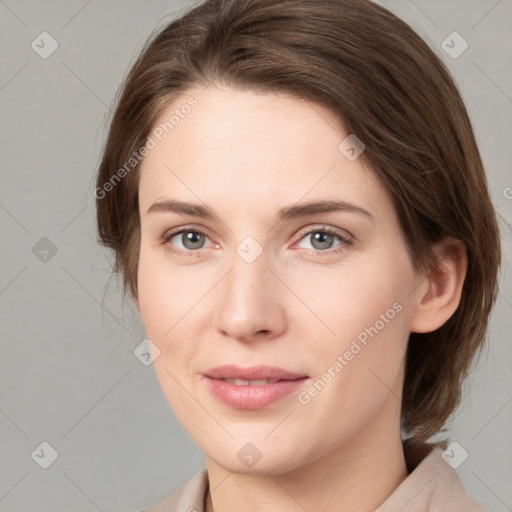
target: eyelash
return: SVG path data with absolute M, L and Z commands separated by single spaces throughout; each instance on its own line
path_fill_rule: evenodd
M 346 246 L 351 246 L 355 240 L 347 235 L 342 234 L 335 229 L 324 226 L 323 227 L 311 229 L 301 234 L 299 242 L 305 237 L 314 233 L 320 233 L 332 235 L 340 239 L 341 241 L 340 245 L 335 250 L 306 250 L 312 254 L 316 257 L 331 256 L 340 253 L 346 249 Z M 189 232 L 198 233 L 208 238 L 207 232 L 199 228 L 190 228 L 184 227 L 176 230 L 164 233 L 160 239 L 168 252 L 181 256 L 192 257 L 199 253 L 201 249 L 184 251 L 170 246 L 168 242 L 174 237 L 185 232 Z

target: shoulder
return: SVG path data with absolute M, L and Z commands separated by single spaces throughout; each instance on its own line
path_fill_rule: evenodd
M 456 471 L 449 465 L 449 457 L 443 455 L 443 448 L 437 444 L 418 443 L 411 445 L 404 444 L 404 453 L 410 472 L 408 476 L 395 490 L 382 505 L 375 512 L 394 512 L 398 510 L 405 512 L 487 512 L 475 500 L 468 496 Z
M 203 468 L 181 486 L 157 503 L 143 510 L 142 512 L 204 512 L 204 499 L 208 484 L 207 469 Z

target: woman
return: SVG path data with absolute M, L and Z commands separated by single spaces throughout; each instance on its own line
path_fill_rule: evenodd
M 206 456 L 206 468 L 147 511 L 236 511 L 347 510 L 370 511 L 484 510 L 465 492 L 454 468 L 468 453 L 457 443 L 427 441 L 442 429 L 460 401 L 461 384 L 485 339 L 488 319 L 497 295 L 497 276 L 501 259 L 499 233 L 484 170 L 466 108 L 445 66 L 409 26 L 380 6 L 364 0 L 224 0 L 206 0 L 157 32 L 148 42 L 123 83 L 97 177 L 97 223 L 101 242 L 115 251 L 116 263 L 144 321 L 158 379 L 173 411 Z

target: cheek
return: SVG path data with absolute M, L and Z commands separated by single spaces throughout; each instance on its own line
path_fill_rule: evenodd
M 164 293 L 165 286 L 161 279 L 158 279 L 159 269 L 149 257 L 145 251 L 141 248 L 138 269 L 138 286 L 139 308 L 149 337 L 156 342 L 161 339 L 164 332 L 171 327 L 167 301 L 169 294 Z M 162 344 L 156 343 L 160 346 Z
M 172 265 L 167 261 L 164 251 L 146 250 L 141 246 L 138 273 L 139 307 L 148 337 L 159 347 L 161 356 L 155 360 L 155 368 L 161 372 L 163 365 L 174 374 L 186 371 L 196 352 L 199 340 L 197 333 L 198 325 L 204 325 L 207 316 L 204 311 L 209 299 L 205 295 L 215 282 L 205 271 L 201 271 L 199 266 L 182 266 Z
M 327 425 L 335 437 L 349 438 L 371 421 L 387 403 L 393 408 L 399 408 L 402 389 L 401 371 L 407 345 L 408 333 L 404 319 L 407 315 L 405 304 L 401 309 L 398 303 L 392 309 L 392 303 L 377 295 L 367 297 L 366 308 L 355 307 L 346 302 L 346 312 L 338 311 L 338 319 L 335 325 L 337 336 L 323 339 L 316 347 L 310 346 L 308 358 L 314 368 L 311 385 L 298 397 L 300 410 L 304 414 L 311 426 L 312 432 Z M 381 312 L 389 322 L 380 319 Z M 325 435 L 327 445 L 329 436 Z M 394 298 L 391 293 L 389 299 Z
M 336 382 L 324 396 L 343 392 L 346 400 L 350 399 L 345 393 L 350 389 L 354 391 L 354 400 L 364 395 L 366 404 L 381 400 L 395 381 L 407 348 L 409 311 L 407 297 L 409 291 L 410 270 L 405 260 L 400 264 L 396 258 L 378 260 L 385 263 L 377 265 L 362 265 L 357 268 L 339 270 L 328 276 L 318 274 L 314 279 L 316 294 L 303 283 L 296 290 L 298 295 L 310 293 L 305 300 L 318 318 L 307 322 L 299 319 L 298 313 L 295 321 L 302 326 L 302 339 L 316 376 L 324 382 Z
M 360 339 L 364 342 L 365 329 L 375 325 L 379 332 L 390 331 L 390 327 L 396 328 L 399 318 L 406 316 L 403 312 L 405 299 L 407 294 L 407 271 L 403 270 L 399 273 L 393 273 L 389 267 L 368 264 L 355 267 L 324 270 L 315 273 L 313 278 L 311 272 L 304 278 L 295 279 L 291 274 L 286 277 L 287 282 L 293 282 L 293 291 L 301 300 L 303 314 L 299 315 L 300 307 L 294 308 L 297 324 L 307 324 L 306 328 L 312 330 L 309 339 L 314 340 L 320 335 L 324 340 L 323 347 L 343 348 L 343 344 L 350 341 L 361 333 Z M 308 311 L 304 314 L 305 307 Z
M 148 338 L 157 346 L 160 352 L 153 364 L 154 369 L 164 394 L 175 413 L 179 415 L 186 414 L 190 407 L 190 400 L 187 394 L 183 391 L 182 384 L 186 379 L 190 364 L 193 359 L 195 345 L 191 339 L 192 334 L 186 327 L 193 309 L 193 303 L 197 301 L 197 295 L 190 293 L 190 289 L 195 287 L 174 267 L 173 269 L 162 260 L 162 256 L 141 247 L 138 269 L 138 284 L 139 308 L 144 324 Z
M 173 331 L 179 328 L 181 322 L 186 321 L 186 314 L 198 300 L 201 295 L 194 282 L 190 282 L 190 276 L 185 267 L 172 266 L 165 261 L 166 257 L 164 251 L 158 251 L 142 246 L 139 259 L 138 272 L 138 290 L 140 310 L 148 333 L 154 336 L 161 343 L 172 337 Z

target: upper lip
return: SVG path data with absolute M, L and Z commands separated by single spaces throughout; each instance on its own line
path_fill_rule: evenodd
M 235 365 L 222 365 L 210 369 L 203 374 L 207 377 L 215 379 L 229 379 L 254 380 L 294 380 L 306 377 L 306 375 L 286 370 L 282 368 L 262 365 L 249 367 L 242 367 Z

